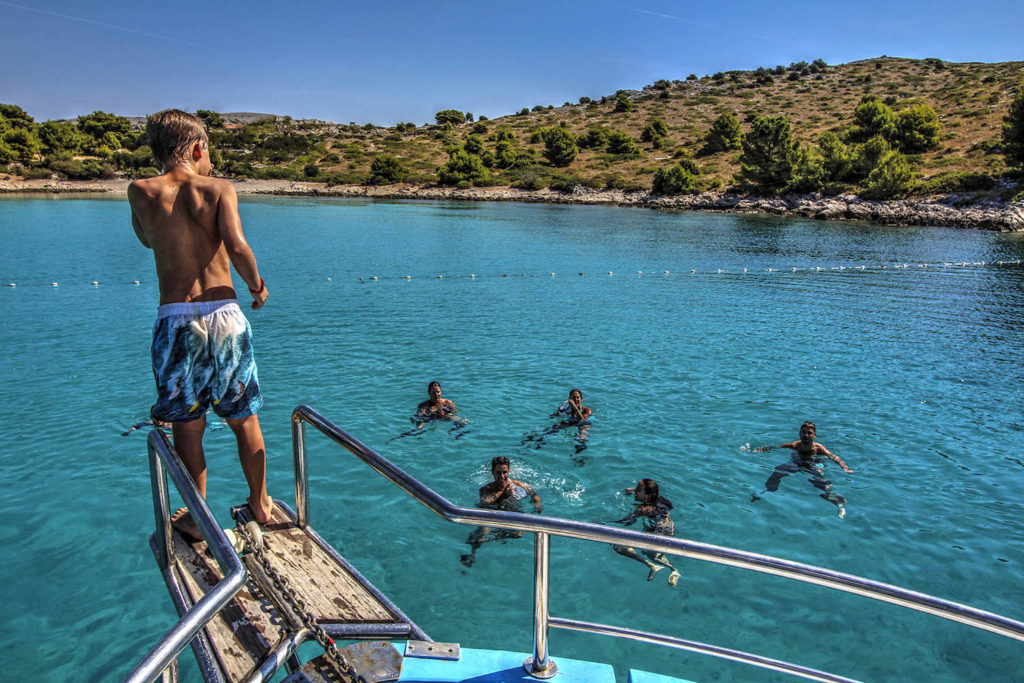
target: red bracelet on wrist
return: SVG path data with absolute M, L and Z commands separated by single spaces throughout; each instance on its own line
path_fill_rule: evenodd
M 266 290 L 265 281 L 261 276 L 260 283 L 260 287 L 257 291 L 250 288 L 248 289 L 253 295 L 257 295 L 262 293 Z

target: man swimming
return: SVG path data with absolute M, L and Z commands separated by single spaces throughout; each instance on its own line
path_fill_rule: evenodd
M 458 411 L 454 402 L 441 396 L 442 392 L 441 385 L 436 381 L 431 381 L 428 385 L 428 392 L 429 398 L 418 405 L 415 413 L 410 419 L 414 425 L 412 429 L 402 433 L 390 439 L 385 443 L 390 443 L 397 439 L 409 436 L 419 436 L 426 432 L 426 424 L 433 421 L 449 421 L 453 425 L 449 432 L 458 432 L 455 437 L 457 439 L 465 435 L 469 431 L 463 431 L 469 422 L 457 415 Z
M 795 451 L 791 461 L 778 465 L 766 482 L 764 492 L 774 492 L 778 490 L 781 480 L 787 475 L 802 471 L 811 475 L 810 483 L 822 491 L 821 497 L 837 506 L 837 513 L 840 518 L 845 517 L 847 501 L 844 496 L 833 492 L 831 482 L 824 478 L 824 470 L 820 462 L 820 456 L 825 456 L 837 463 L 847 473 L 854 473 L 843 460 L 816 441 L 816 425 L 808 420 L 801 425 L 799 433 L 799 440 L 775 446 L 763 446 L 751 449 L 751 452 L 764 452 L 777 448 L 785 448 Z M 752 502 L 761 499 L 755 493 L 752 497 Z
M 634 524 L 641 517 L 645 518 L 643 526 L 645 532 L 658 535 L 674 536 L 674 525 L 669 514 L 673 504 L 659 495 L 659 486 L 654 480 L 646 478 L 639 481 L 635 488 L 625 488 L 625 493 L 633 495 L 638 504 L 629 515 L 613 522 L 628 525 Z M 672 570 L 668 579 L 669 586 L 675 586 L 681 574 L 670 563 L 665 555 L 659 552 L 648 550 L 641 550 L 642 555 L 633 548 L 616 544 L 612 547 L 617 553 L 646 565 L 649 569 L 648 581 L 653 580 L 658 572 L 667 567 Z
M 542 501 L 535 491 L 527 483 L 510 478 L 510 460 L 504 456 L 496 456 L 491 462 L 492 481 L 479 488 L 479 507 L 493 509 L 521 512 L 526 498 L 530 498 L 535 513 L 541 513 L 543 509 Z M 465 542 L 471 546 L 471 553 L 461 555 L 460 562 L 467 567 L 473 566 L 478 548 L 484 543 L 488 541 L 522 537 L 523 531 L 503 529 L 492 529 L 488 527 L 478 527 Z

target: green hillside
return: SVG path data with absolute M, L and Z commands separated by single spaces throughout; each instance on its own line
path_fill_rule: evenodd
M 576 186 L 681 193 L 712 189 L 767 194 L 816 191 L 884 197 L 963 191 L 984 192 L 1007 199 L 1018 191 L 999 179 L 1019 180 L 1020 172 L 1008 166 L 1002 128 L 1024 76 L 1024 63 L 959 63 L 882 57 L 836 66 L 815 62 L 658 81 L 637 90 L 624 90 L 593 101 L 586 98 L 559 106 L 533 105 L 494 120 L 474 120 L 473 114 L 452 110 L 438 111 L 436 124 L 384 127 L 271 117 L 244 124 L 211 112 L 200 112 L 209 124 L 218 172 L 229 176 L 305 180 L 336 184 L 410 184 L 569 189 Z M 20 109 L 2 105 L 0 160 L 8 172 L 29 177 L 93 177 L 154 172 L 140 133 L 127 119 L 95 112 L 72 123 L 35 123 L 36 145 L 10 123 Z M 717 118 L 719 134 L 709 143 L 709 132 Z

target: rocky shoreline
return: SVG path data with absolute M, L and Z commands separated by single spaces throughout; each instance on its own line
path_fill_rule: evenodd
M 571 204 L 602 204 L 666 210 L 682 210 L 801 216 L 823 220 L 856 220 L 893 225 L 942 226 L 1004 231 L 1024 231 L 1024 202 L 1000 202 L 989 200 L 967 203 L 967 198 L 952 196 L 932 199 L 873 201 L 851 196 L 826 197 L 818 195 L 764 198 L 714 193 L 669 197 L 651 195 L 643 192 L 629 193 L 617 190 L 594 190 L 578 186 L 573 192 L 565 193 L 546 189 L 533 191 L 504 188 L 476 188 L 462 189 L 405 185 L 385 186 L 329 186 L 319 183 L 278 180 L 237 180 L 234 184 L 239 194 L 255 194 L 390 199 L 478 201 L 504 201 Z M 129 180 L 67 181 L 50 180 L 0 180 L 0 193 L 31 193 L 54 194 L 81 193 L 125 193 Z

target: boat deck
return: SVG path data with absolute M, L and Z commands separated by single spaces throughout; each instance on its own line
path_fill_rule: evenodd
M 298 527 L 291 512 L 276 501 L 271 522 L 261 525 L 267 554 L 275 571 L 287 580 L 327 632 L 334 637 L 359 638 L 409 638 L 413 626 L 376 589 L 312 530 Z M 250 573 L 246 585 L 192 642 L 199 664 L 214 664 L 225 680 L 246 680 L 299 625 L 291 609 L 278 603 L 273 590 L 261 587 L 271 585 L 255 555 L 249 554 L 243 558 Z M 165 576 L 180 615 L 196 603 L 223 578 L 223 573 L 203 541 L 191 542 L 175 529 L 172 541 L 176 561 Z M 248 507 L 238 510 L 247 521 Z

